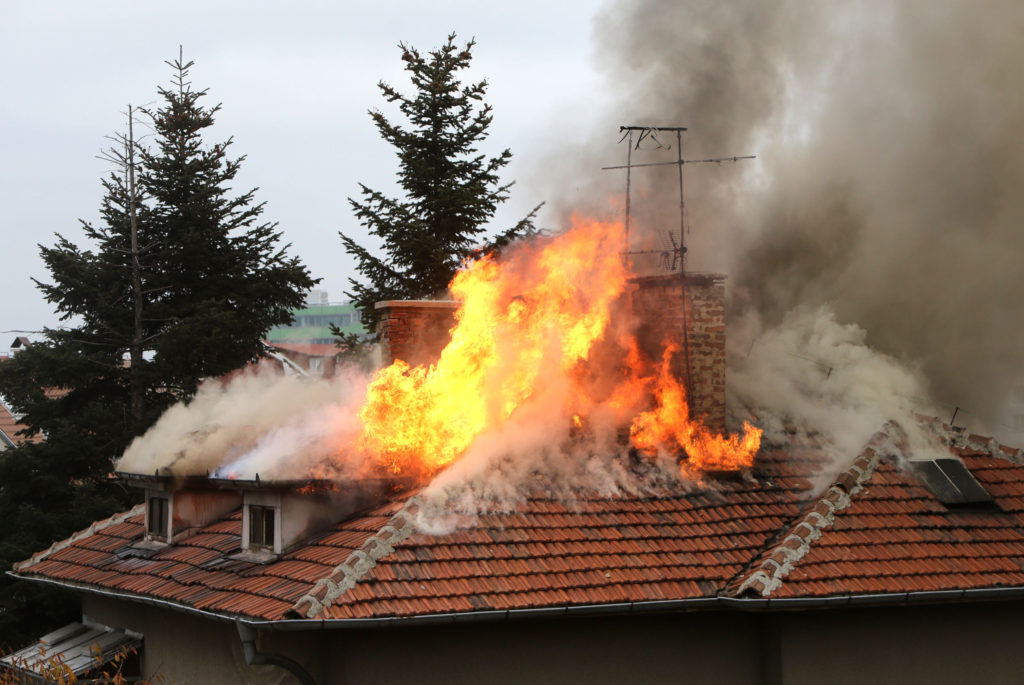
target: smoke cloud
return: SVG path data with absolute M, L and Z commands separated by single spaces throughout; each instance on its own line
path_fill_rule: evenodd
M 1024 311 L 1017 263 L 1024 250 L 1024 196 L 1018 191 L 1024 180 L 1024 92 L 1018 87 L 1024 59 L 1020 35 L 1024 6 L 1003 0 L 974 5 L 953 0 L 890 2 L 811 3 L 790 1 L 641 0 L 611 4 L 598 21 L 597 41 L 610 92 L 620 94 L 604 125 L 577 157 L 559 152 L 566 178 L 595 177 L 598 167 L 625 162 L 625 144 L 614 146 L 619 124 L 684 125 L 684 158 L 758 154 L 756 162 L 686 165 L 688 269 L 727 272 L 734 297 L 729 309 L 743 322 L 756 315 L 762 330 L 808 323 L 808 312 L 816 312 L 821 324 L 854 324 L 864 331 L 864 344 L 919 371 L 933 409 L 946 421 L 959 406 L 958 424 L 1008 440 L 1024 439 L 1020 429 Z M 634 228 L 656 244 L 667 230 L 678 230 L 678 179 L 674 167 L 650 167 L 632 171 Z M 606 171 L 587 191 L 598 205 L 623 191 L 624 171 Z M 675 137 L 662 135 L 674 148 L 660 151 L 648 140 L 633 155 L 633 162 L 673 161 Z M 730 376 L 730 386 L 753 379 L 747 374 Z M 823 362 L 840 364 L 822 349 Z
M 253 479 L 258 473 L 262 479 L 293 479 L 317 476 L 342 478 L 357 475 L 363 464 L 347 457 L 347 449 L 358 434 L 357 411 L 368 379 L 360 372 L 349 368 L 333 379 L 316 379 L 284 374 L 269 369 L 241 374 L 225 382 L 213 380 L 203 384 L 190 402 L 177 404 L 168 410 L 148 432 L 134 440 L 117 464 L 119 471 L 144 474 L 205 475 Z

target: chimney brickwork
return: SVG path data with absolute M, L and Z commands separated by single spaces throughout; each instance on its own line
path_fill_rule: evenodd
M 383 362 L 387 365 L 400 358 L 411 366 L 430 364 L 436 362 L 441 352 L 450 340 L 450 332 L 455 324 L 455 313 L 460 303 L 452 300 L 430 301 L 386 301 L 376 303 L 375 309 L 383 310 L 378 329 L 381 338 Z
M 679 351 L 672 360 L 672 369 L 685 385 L 689 377 L 689 403 L 691 416 L 699 419 L 709 428 L 716 431 L 725 431 L 725 276 L 718 274 L 702 274 L 690 273 L 681 278 L 679 274 L 631 279 L 633 312 L 639 321 L 638 338 L 642 350 L 654 360 L 660 359 L 666 340 L 679 345 Z M 689 370 L 687 375 L 686 348 L 688 346 Z M 684 290 L 686 294 L 685 308 L 683 297 Z

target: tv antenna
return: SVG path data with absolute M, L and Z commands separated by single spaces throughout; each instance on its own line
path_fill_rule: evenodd
M 687 249 L 685 243 L 685 204 L 683 166 L 689 164 L 732 162 L 757 158 L 750 155 L 687 160 L 682 157 L 682 132 L 687 131 L 685 127 L 620 126 L 621 137 L 619 142 L 628 141 L 626 164 L 606 167 L 602 170 L 626 169 L 625 233 L 626 249 L 624 259 L 629 260 L 632 255 L 660 253 L 662 269 L 674 272 L 678 266 L 682 293 L 683 335 L 683 353 L 685 364 L 685 387 L 687 398 L 693 397 L 691 349 L 689 345 L 688 300 L 685 261 Z M 678 243 L 671 231 L 666 232 L 669 244 L 663 239 L 664 250 L 630 251 L 631 192 L 631 172 L 634 167 L 676 166 L 678 170 L 680 221 Z M 666 145 L 661 139 L 661 133 L 675 133 L 677 157 L 675 161 L 633 164 L 631 160 L 632 151 L 639 148 L 641 143 L 648 139 L 655 144 L 657 149 L 671 149 L 671 145 Z
M 628 140 L 626 165 L 602 167 L 602 170 L 626 169 L 625 231 L 627 255 L 660 253 L 663 269 L 667 265 L 672 272 L 678 267 L 681 273 L 685 273 L 685 258 L 687 250 L 685 243 L 685 201 L 683 175 L 683 165 L 690 164 L 734 162 L 749 159 L 755 159 L 757 155 L 751 155 L 698 159 L 682 159 L 682 132 L 687 131 L 686 127 L 631 126 L 620 126 L 619 132 L 623 134 L 618 143 Z M 631 172 L 634 167 L 674 166 L 678 168 L 680 219 L 679 238 L 677 243 L 674 235 L 669 231 L 668 238 L 671 243 L 671 249 L 667 246 L 662 250 L 629 251 L 629 240 L 631 225 Z M 639 148 L 641 143 L 648 139 L 656 144 L 659 149 L 671 149 L 671 145 L 666 145 L 661 138 L 661 133 L 675 133 L 677 157 L 675 161 L 632 164 L 631 158 L 632 151 Z

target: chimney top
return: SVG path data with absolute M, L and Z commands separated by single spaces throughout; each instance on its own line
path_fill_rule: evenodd
M 386 365 L 400 359 L 413 367 L 436 362 L 444 348 L 451 340 L 450 332 L 455 325 L 455 314 L 461 303 L 453 300 L 392 300 L 375 303 L 375 309 L 383 310 L 378 329 L 382 342 L 383 361 Z

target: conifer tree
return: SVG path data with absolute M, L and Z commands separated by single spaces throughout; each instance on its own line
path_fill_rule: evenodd
M 534 233 L 533 220 L 539 206 L 519 222 L 488 240 L 488 225 L 500 204 L 508 200 L 511 183 L 501 183 L 498 172 L 508 164 L 512 155 L 507 148 L 492 158 L 480 153 L 478 146 L 487 138 L 493 117 L 491 106 L 483 102 L 488 81 L 462 84 L 459 73 L 470 67 L 473 39 L 460 48 L 453 33 L 444 45 L 424 55 L 405 43 L 398 44 L 414 90 L 409 95 L 382 81 L 378 85 L 388 103 L 397 103 L 405 123 L 395 123 L 375 108 L 369 112 L 382 138 L 394 148 L 399 161 L 397 179 L 405 197 L 394 198 L 360 184 L 361 199 L 348 199 L 359 223 L 383 242 L 384 256 L 377 256 L 344 233 L 340 233 L 346 251 L 357 259 L 357 269 L 367 282 L 349 279 L 351 290 L 345 293 L 361 311 L 366 330 L 374 332 L 379 316 L 373 305 L 380 300 L 429 298 L 443 294 L 463 260 L 483 250 L 499 248 L 513 239 Z M 356 341 L 344 340 L 350 346 Z
M 168 63 L 174 71 L 172 88 L 161 88 L 162 106 L 151 113 L 156 137 L 155 149 L 141 151 L 143 171 L 139 181 L 151 201 L 152 222 L 159 228 L 149 262 L 152 303 L 147 305 L 148 316 L 160 323 L 160 333 L 153 341 L 152 375 L 175 395 L 188 397 L 201 379 L 235 369 L 262 355 L 262 339 L 269 328 L 291 321 L 291 309 L 303 306 L 305 292 L 316 284 L 296 257 L 288 257 L 276 224 L 259 222 L 265 204 L 254 202 L 255 189 L 232 197 L 229 185 L 236 175 L 244 158 L 230 159 L 227 155 L 232 140 L 205 146 L 201 133 L 212 124 L 220 106 L 202 107 L 205 90 L 193 90 L 187 76 L 194 63 L 178 60 Z
M 155 138 L 149 151 L 130 135 L 116 138 L 127 147 L 113 155 L 120 167 L 104 180 L 100 224 L 81 224 L 92 248 L 82 248 L 58 234 L 54 247 L 39 246 L 52 282 L 36 282 L 68 327 L 44 330 L 44 338 L 0 365 L 0 393 L 33 434 L 45 436 L 45 441 L 0 452 L 0 519 L 6 524 L 0 542 L 0 646 L 14 646 L 76 616 L 75 603 L 57 593 L 6 577 L 11 564 L 130 504 L 136 496 L 111 477 L 114 463 L 134 437 L 145 431 L 168 405 L 191 396 L 203 378 L 227 373 L 262 355 L 262 338 L 270 327 L 290 321 L 290 310 L 303 304 L 303 293 L 316 283 L 297 259 L 288 255 L 275 224 L 258 222 L 264 206 L 254 202 L 255 190 L 233 196 L 229 186 L 243 160 L 227 158 L 229 141 L 208 146 L 202 137 L 219 108 L 199 105 L 206 92 L 193 90 L 188 81 L 189 62 L 168 62 L 175 72 L 171 89 L 159 89 L 163 104 L 150 114 Z

